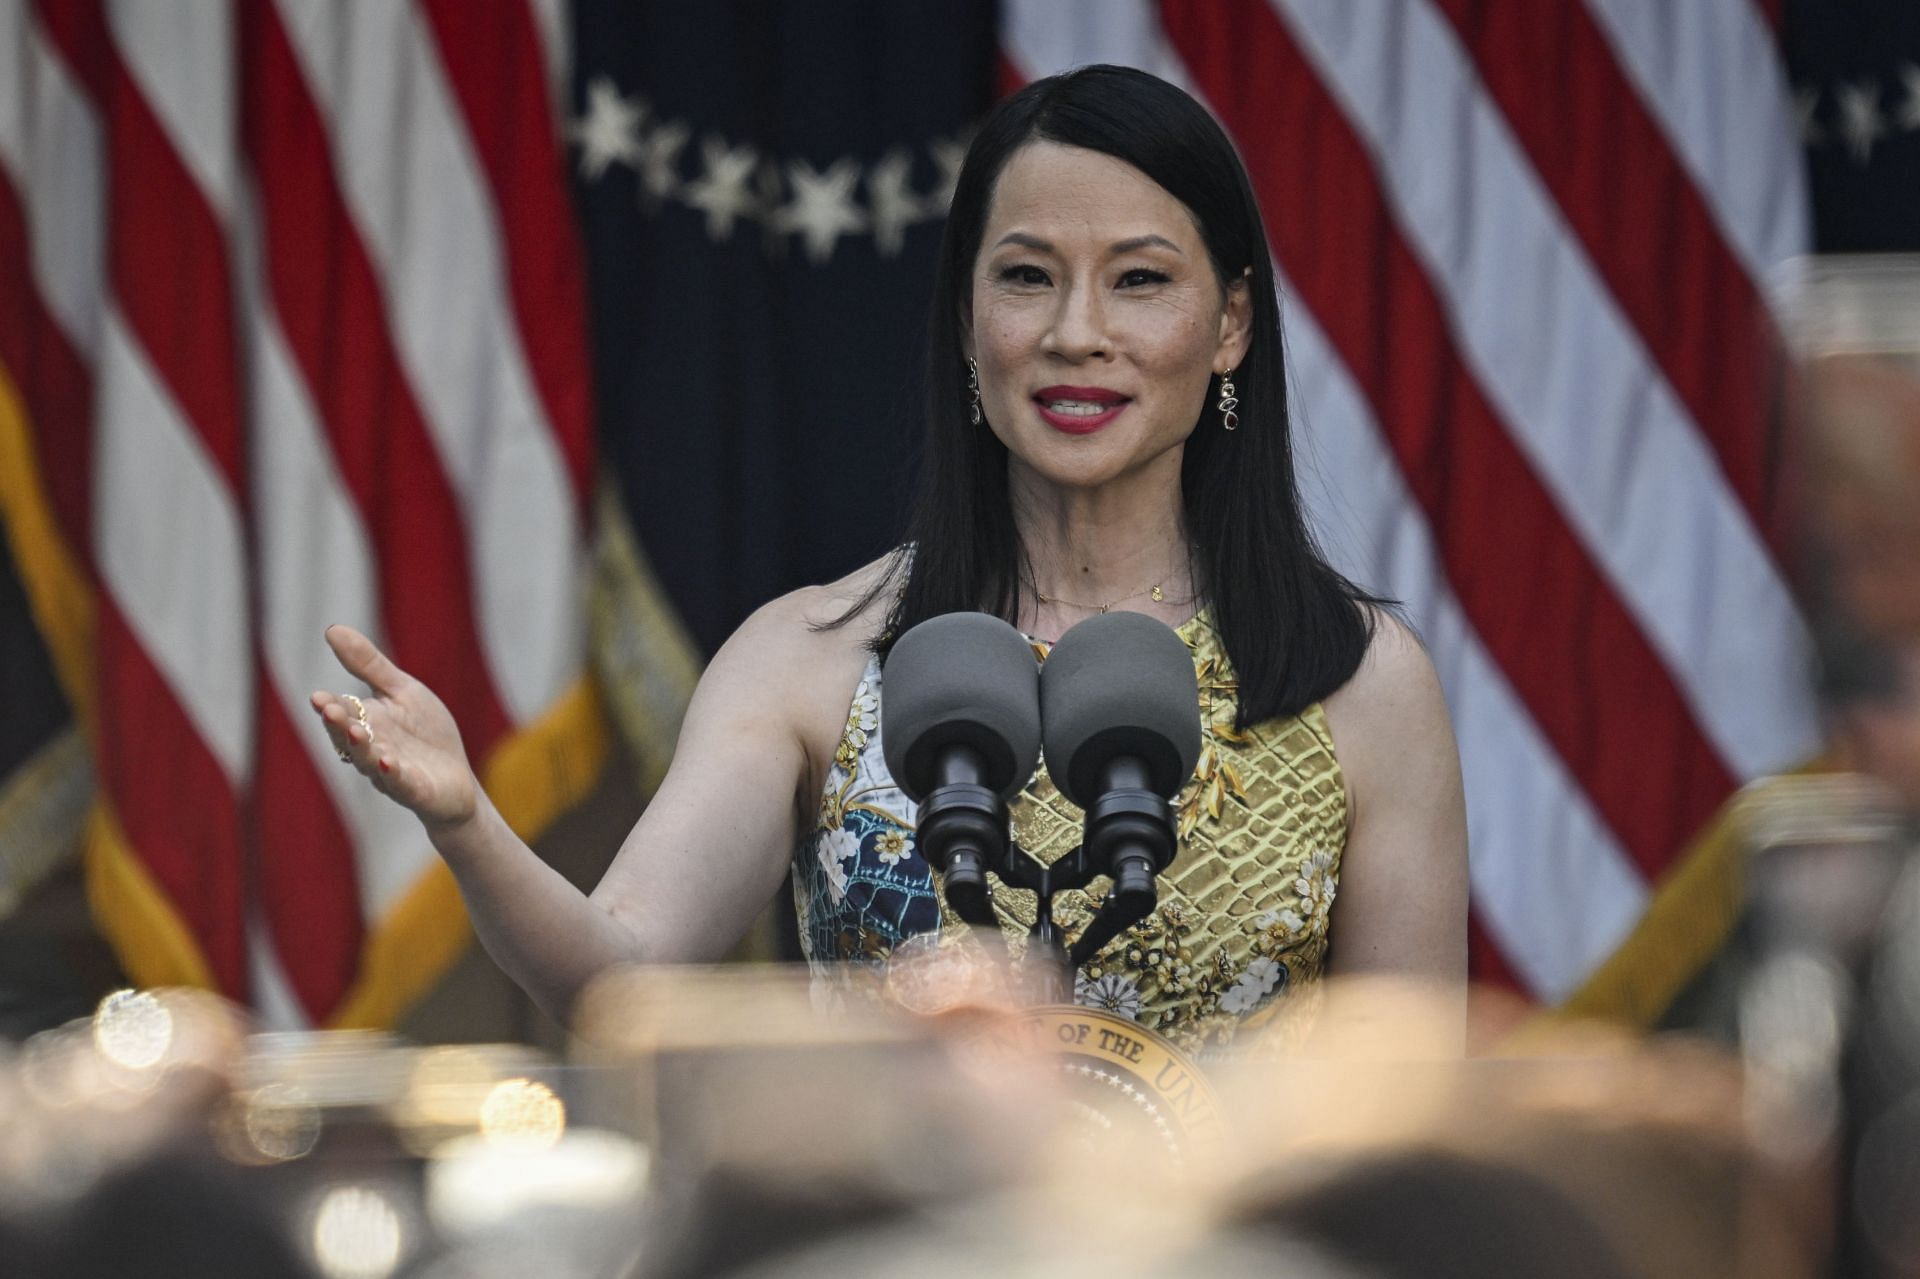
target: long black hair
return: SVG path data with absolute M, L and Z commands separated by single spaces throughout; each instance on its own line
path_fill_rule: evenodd
M 1179 88 L 1138 70 L 1097 64 L 1034 82 L 997 106 L 975 135 L 957 179 L 936 270 L 929 323 L 927 425 L 918 490 L 906 537 L 888 572 L 841 621 L 849 620 L 886 593 L 894 597 L 886 624 L 873 646 L 884 657 L 894 638 L 928 617 L 982 609 L 1014 622 L 1022 603 L 1024 552 L 1011 514 L 1007 450 L 991 430 L 970 422 L 961 316 L 970 310 L 972 276 L 995 183 L 1012 154 L 1029 141 L 1045 140 L 1111 155 L 1136 168 L 1180 201 L 1196 220 L 1220 285 L 1246 277 L 1252 304 L 1251 345 L 1234 375 L 1240 427 L 1227 435 L 1209 401 L 1184 449 L 1182 491 L 1193 582 L 1208 602 L 1237 680 L 1240 726 L 1297 712 L 1341 687 L 1356 671 L 1371 637 L 1373 599 L 1333 570 L 1318 550 L 1303 518 L 1292 461 L 1276 284 L 1251 183 L 1230 140 L 1206 110 Z

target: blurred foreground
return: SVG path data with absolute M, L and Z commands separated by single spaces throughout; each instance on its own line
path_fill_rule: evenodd
M 1694 1040 L 1646 1043 L 1594 1027 L 1534 1027 L 1478 1059 L 1447 1055 L 1449 1000 L 1377 983 L 1328 987 L 1305 1045 L 1284 1061 L 1187 1063 L 1112 1016 L 1081 1008 L 1023 1010 L 962 975 L 931 1002 L 912 977 L 883 984 L 875 1000 L 821 1015 L 800 972 L 739 968 L 612 973 L 582 1001 L 578 1042 L 564 1065 L 517 1047 L 412 1048 L 365 1035 L 248 1036 L 237 1012 L 193 992 L 121 993 L 87 1020 L 34 1038 L 0 1063 L 0 1266 L 7 1276 L 575 1276 L 858 1273 L 898 1268 L 921 1274 L 1169 1272 L 1319 1276 L 1553 1274 L 1607 1276 L 1788 1276 L 1826 1273 L 1838 1239 L 1839 1119 L 1815 1034 L 1795 1053 L 1741 1057 Z M 1898 1158 L 1882 1215 L 1907 1263 L 1920 1263 L 1912 1172 Z M 1806 1029 L 1776 1007 L 1774 1028 Z

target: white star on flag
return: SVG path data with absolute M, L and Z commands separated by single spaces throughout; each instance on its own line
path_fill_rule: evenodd
M 1868 161 L 1875 142 L 1885 134 L 1885 124 L 1880 113 L 1878 83 L 1868 80 L 1838 86 L 1837 95 L 1841 116 L 1840 127 L 1847 149 L 1857 164 L 1864 166 Z
M 842 157 L 823 174 L 814 170 L 805 160 L 795 159 L 786 166 L 793 191 L 793 201 L 776 213 L 776 226 L 782 232 L 798 232 L 805 241 L 809 257 L 818 265 L 830 260 L 838 237 L 866 230 L 868 220 L 855 205 L 853 194 L 861 170 L 854 158 Z
M 911 156 L 905 149 L 895 148 L 872 166 L 867 178 L 875 243 L 880 253 L 887 258 L 897 256 L 903 248 L 905 230 L 919 219 L 921 206 L 911 189 Z
M 750 185 L 759 159 L 751 146 L 732 148 L 721 137 L 709 136 L 702 140 L 703 175 L 686 185 L 683 198 L 688 205 L 705 213 L 707 234 L 717 243 L 731 236 L 734 220 L 752 217 L 758 202 Z
M 582 175 L 597 181 L 613 163 L 634 164 L 640 152 L 639 129 L 647 108 L 637 99 L 629 100 L 621 95 L 616 84 L 606 76 L 598 76 L 588 85 L 587 111 L 568 126 L 568 139 L 581 147 L 580 167 Z

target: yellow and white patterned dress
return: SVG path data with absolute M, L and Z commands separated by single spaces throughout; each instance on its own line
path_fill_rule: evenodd
M 1330 907 L 1336 892 L 1348 818 L 1344 783 L 1321 705 L 1236 732 L 1236 685 L 1217 632 L 1205 612 L 1178 629 L 1194 655 L 1203 746 L 1194 776 L 1177 799 L 1179 852 L 1158 882 L 1159 904 L 1153 913 L 1115 939 L 1076 973 L 1075 1000 L 1129 1017 L 1189 1052 L 1209 1055 L 1232 1046 L 1272 1048 L 1282 1047 L 1309 1021 L 1327 951 Z M 795 849 L 795 880 L 802 946 L 819 985 L 843 984 L 860 967 L 883 964 L 911 936 L 961 937 L 968 929 L 940 898 L 937 880 L 914 844 L 914 806 L 892 781 L 882 755 L 879 728 L 882 682 L 878 661 L 869 660 L 823 793 L 817 822 Z M 1050 863 L 1082 842 L 1082 813 L 1055 789 L 1043 765 L 1010 807 L 1015 838 L 1030 854 Z M 1012 950 L 1020 950 L 1037 909 L 1035 894 L 994 881 L 993 901 Z M 1071 942 L 1088 924 L 1106 880 L 1055 896 L 1055 918 Z

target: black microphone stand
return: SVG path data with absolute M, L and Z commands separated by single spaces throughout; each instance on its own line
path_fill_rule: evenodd
M 1170 801 L 1148 787 L 1145 770 L 1137 760 L 1119 756 L 1102 769 L 1104 787 L 1086 814 L 1083 843 L 1048 865 L 1011 840 L 1006 802 L 977 780 L 980 772 L 977 752 L 956 749 L 945 763 L 940 784 L 921 802 L 917 833 L 925 855 L 942 873 L 948 903 L 964 921 L 979 927 L 998 927 L 985 874 L 991 869 L 1006 885 L 1036 893 L 1036 917 L 1029 931 L 1027 961 L 1037 978 L 1037 1003 L 1071 1004 L 1075 972 L 1125 929 L 1150 914 L 1158 900 L 1155 875 L 1172 862 L 1177 842 Z M 1070 951 L 1053 916 L 1053 900 L 1060 892 L 1084 888 L 1104 873 L 1114 884 Z
M 1004 863 L 998 869 L 1004 883 L 1036 893 L 1036 918 L 1029 931 L 1027 962 L 1037 975 L 1037 1002 L 1044 1004 L 1072 1003 L 1074 962 L 1070 959 L 1061 930 L 1051 914 L 1055 894 L 1088 885 L 1095 873 L 1084 855 L 1084 845 L 1077 846 L 1069 853 L 1048 866 L 1015 843 L 1010 843 Z
M 1104 769 L 1106 787 L 1085 815 L 1085 841 L 1049 866 L 1010 840 L 997 870 L 1004 882 L 1037 894 L 1036 917 L 1029 933 L 1028 962 L 1037 966 L 1040 1003 L 1072 1003 L 1074 973 L 1125 929 L 1149 915 L 1157 903 L 1156 875 L 1172 862 L 1177 845 L 1173 808 L 1167 799 L 1150 788 L 1145 769 L 1137 760 L 1120 756 Z M 1114 884 L 1069 952 L 1052 912 L 1053 897 L 1060 892 L 1085 888 L 1099 874 L 1109 874 Z

